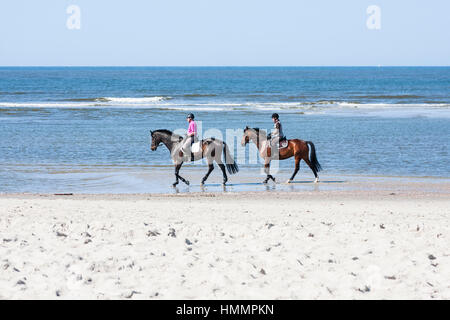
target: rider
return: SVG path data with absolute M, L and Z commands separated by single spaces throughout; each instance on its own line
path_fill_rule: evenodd
M 279 120 L 279 116 L 277 113 L 273 113 L 275 114 L 272 114 L 272 120 L 274 123 L 274 128 L 272 131 L 271 136 L 270 134 L 271 139 L 270 143 L 272 148 L 278 149 L 279 147 L 279 143 L 280 141 L 285 139 L 285 137 L 283 133 L 282 126 L 281 122 Z
M 187 120 L 189 124 L 187 134 L 187 136 L 184 143 L 183 142 L 182 151 L 186 154 L 191 154 L 191 162 L 195 161 L 194 160 L 194 155 L 191 151 L 192 144 L 197 141 L 197 125 L 194 120 L 195 116 L 191 113 L 190 112 L 187 116 Z

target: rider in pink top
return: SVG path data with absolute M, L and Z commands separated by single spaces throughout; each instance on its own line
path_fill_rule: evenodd
M 197 126 L 194 120 L 194 116 L 191 112 L 187 117 L 187 121 L 189 122 L 188 132 L 187 133 L 187 137 L 184 142 L 182 147 L 182 151 L 186 154 L 190 153 L 191 155 L 191 159 L 192 163 L 194 160 L 194 155 L 191 151 L 192 144 L 197 140 Z
M 190 136 L 196 136 L 197 134 L 197 126 L 194 120 L 192 119 L 189 123 L 189 125 L 187 135 Z

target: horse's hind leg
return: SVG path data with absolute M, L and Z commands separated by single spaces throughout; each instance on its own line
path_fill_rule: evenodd
M 315 176 L 315 181 L 313 182 L 317 183 L 319 180 L 319 178 L 317 172 L 311 164 L 311 163 L 308 158 L 303 158 L 303 159 L 307 164 L 313 172 Z
M 226 172 L 225 166 L 222 162 L 218 163 L 219 166 L 222 172 L 223 176 L 223 180 L 222 184 L 225 185 L 228 180 Z
M 214 156 L 214 159 L 218 165 L 222 172 L 223 176 L 223 180 L 222 185 L 224 185 L 226 184 L 228 180 L 225 166 L 221 158 L 222 156 L 222 145 L 215 145 L 213 150 L 214 154 L 211 156 Z
M 201 182 L 202 185 L 204 185 L 204 184 L 213 170 L 214 170 L 214 165 L 212 161 L 208 157 L 208 171 L 204 177 L 203 178 Z
M 295 159 L 295 168 L 293 173 L 289 180 L 286 182 L 288 183 L 292 182 L 298 172 L 300 168 L 300 164 L 301 158 L 298 156 L 296 156 Z
M 178 179 L 179 179 L 187 185 L 189 185 L 189 181 L 185 180 L 184 178 L 179 175 L 179 171 L 183 163 L 176 165 L 175 170 L 176 182 L 172 185 L 175 186 L 178 184 Z

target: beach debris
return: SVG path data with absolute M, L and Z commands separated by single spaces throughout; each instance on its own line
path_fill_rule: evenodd
M 26 285 L 26 283 L 22 280 L 18 280 L 20 281 L 17 281 L 16 285 Z
M 296 259 L 299 264 L 303 266 L 303 263 L 298 259 Z
M 186 238 L 185 241 L 186 244 L 188 245 L 192 245 L 193 244 L 190 240 Z
M 88 244 L 89 243 L 93 241 L 90 239 L 86 239 L 84 242 L 84 244 Z
M 433 260 L 437 259 L 436 258 L 434 255 L 430 254 L 428 255 L 428 259 Z
M 314 237 L 314 234 L 310 233 L 309 232 L 308 237 Z
M 393 274 L 392 276 L 386 276 L 383 278 L 390 280 L 396 280 L 396 278 Z
M 176 235 L 176 232 L 174 228 L 170 228 L 169 231 L 168 236 L 174 237 L 175 239 Z
M 61 232 L 57 231 L 56 234 L 58 237 L 67 237 L 67 235 Z
M 394 193 L 390 193 L 389 195 L 396 195 L 396 193 L 392 192 Z
M 269 228 L 267 229 L 273 228 L 271 227 L 276 226 L 272 223 L 267 223 L 265 225 Z
M 428 282 L 426 282 L 429 286 L 434 287 L 434 285 L 432 283 Z
M 58 290 L 55 292 L 56 296 L 59 296 L 57 297 L 61 296 L 62 292 L 61 294 L 61 290 Z
M 56 193 L 53 195 L 58 196 L 73 196 L 73 193 Z
M 141 294 L 141 292 L 133 290 L 134 291 L 130 291 L 132 292 L 124 297 L 128 299 L 134 298 L 132 297 L 136 294 Z
M 262 267 L 259 272 L 263 275 L 266 275 L 266 272 Z
M 355 256 L 355 257 L 352 258 L 352 260 L 356 261 L 356 260 L 360 259 L 359 258 Z
M 15 267 L 14 266 L 13 271 L 18 272 L 20 272 L 20 270 Z
M 359 292 L 363 293 L 370 292 L 370 287 L 366 285 L 365 286 L 363 289 L 359 288 L 358 289 Z
M 156 230 L 150 230 L 147 232 L 147 235 L 148 237 L 153 236 L 157 236 L 161 234 Z
M 385 228 L 384 224 L 380 224 L 380 228 L 382 229 L 386 229 Z

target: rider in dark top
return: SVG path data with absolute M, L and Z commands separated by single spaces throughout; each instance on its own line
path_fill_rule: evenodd
M 274 128 L 270 136 L 272 138 L 271 139 L 270 143 L 272 148 L 274 148 L 278 149 L 279 147 L 279 142 L 284 139 L 285 139 L 285 137 L 283 133 L 282 125 L 279 119 L 279 115 L 277 113 L 273 113 L 275 114 L 272 114 L 272 119 L 274 123 Z

